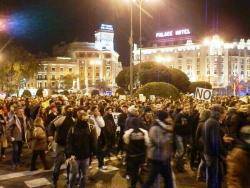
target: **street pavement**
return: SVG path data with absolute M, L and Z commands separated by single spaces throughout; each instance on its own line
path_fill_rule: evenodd
M 16 170 L 12 170 L 11 161 L 11 154 L 8 148 L 7 157 L 4 161 L 0 161 L 0 188 L 30 188 L 34 187 L 43 188 L 47 188 L 51 187 L 51 178 L 52 170 L 43 170 L 39 158 L 37 164 L 38 171 L 29 171 L 30 160 L 31 156 L 31 151 L 26 148 L 23 153 L 24 153 L 22 158 L 23 163 L 20 168 Z M 125 178 L 125 168 L 126 167 L 122 166 L 121 160 L 114 156 L 105 162 L 108 166 L 108 170 L 104 171 L 98 170 L 97 165 L 97 161 L 94 159 L 91 166 L 92 167 L 89 171 L 89 178 L 87 186 L 89 188 L 125 188 L 129 187 L 128 182 Z M 195 180 L 195 173 L 186 167 L 186 173 L 174 173 L 175 178 L 176 180 L 177 188 L 195 188 L 193 187 L 201 188 L 205 187 L 204 183 L 197 183 Z M 66 187 L 66 179 L 65 166 L 63 166 L 61 171 L 61 175 L 58 184 L 58 188 L 62 188 Z M 48 160 L 51 168 L 53 164 L 53 155 L 49 153 Z M 157 188 L 162 187 L 161 178 L 158 178 L 158 181 L 156 182 L 154 187 Z M 137 185 L 140 187 L 140 184 Z

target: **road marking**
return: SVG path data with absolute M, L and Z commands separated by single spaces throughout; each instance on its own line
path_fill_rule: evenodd
M 45 178 L 40 178 L 32 180 L 28 181 L 23 182 L 30 188 L 39 187 L 48 185 L 52 184 Z
M 44 170 L 40 169 L 42 170 L 30 171 L 25 171 L 13 173 L 6 174 L 4 175 L 0 175 L 0 181 L 3 181 L 15 178 L 18 178 L 27 176 L 31 176 L 43 173 L 50 172 L 52 171 L 52 169 L 48 170 Z M 61 170 L 67 169 L 66 168 L 66 166 L 64 165 L 62 165 Z
M 50 172 L 54 169 L 49 169 L 51 170 L 44 170 L 30 171 L 26 171 L 11 173 L 3 175 L 0 175 L 0 181 L 3 181 L 15 178 L 18 178 L 27 176 L 31 176 L 43 173 Z M 111 157 L 110 156 L 110 161 L 118 160 L 117 159 L 117 157 L 113 157 L 115 156 Z M 66 169 L 66 165 L 64 165 L 66 164 L 62 165 L 61 170 L 62 170 Z M 96 164 L 99 162 L 96 160 L 95 160 L 91 163 Z M 109 159 L 105 158 L 105 161 L 109 161 Z M 103 172 L 107 172 L 107 171 L 108 170 L 103 170 Z M 110 170 L 113 171 L 117 169 L 112 168 L 112 169 L 114 170 Z M 109 169 L 108 171 L 109 173 L 110 171 Z

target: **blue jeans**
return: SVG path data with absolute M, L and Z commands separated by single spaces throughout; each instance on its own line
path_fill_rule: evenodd
M 65 161 L 66 160 L 65 151 L 65 147 L 63 146 L 61 146 L 57 144 L 56 147 L 55 151 L 56 155 L 54 163 L 54 166 L 52 176 L 53 183 L 54 183 L 55 185 L 58 180 L 60 173 L 60 169 L 62 165 Z
M 12 161 L 14 165 L 16 165 L 20 164 L 21 161 L 20 161 L 22 149 L 23 143 L 22 141 L 13 141 L 12 144 L 13 151 L 12 152 Z
M 69 183 L 69 188 L 73 188 L 75 186 L 77 178 L 77 173 L 80 180 L 80 188 L 85 188 L 86 186 L 87 177 L 87 173 L 89 165 L 89 158 L 85 159 L 76 161 L 71 163 L 70 166 Z
M 221 160 L 217 157 L 210 157 L 205 155 L 206 165 L 206 180 L 207 188 L 220 188 L 222 187 L 223 173 L 223 165 Z
M 147 179 L 146 180 L 145 185 L 144 183 L 143 188 L 150 188 L 154 183 L 159 174 L 163 177 L 164 181 L 164 187 L 167 188 L 172 188 L 174 187 L 173 180 L 172 171 L 171 166 L 170 159 L 166 161 L 149 161 L 150 166 L 149 169 L 149 175 Z

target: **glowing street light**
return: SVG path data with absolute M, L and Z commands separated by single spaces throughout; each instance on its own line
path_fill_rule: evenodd
M 7 29 L 7 20 L 3 18 L 0 18 L 0 32 L 5 32 Z

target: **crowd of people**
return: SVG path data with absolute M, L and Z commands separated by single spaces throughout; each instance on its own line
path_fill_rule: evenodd
M 113 156 L 117 156 L 125 166 L 126 172 L 125 177 L 129 182 L 129 187 L 134 188 L 139 185 L 144 188 L 152 187 L 160 174 L 163 180 L 161 184 L 168 188 L 176 187 L 176 184 L 173 171 L 180 174 L 189 168 L 197 173 L 197 181 L 205 181 L 208 188 L 220 188 L 224 184 L 231 188 L 250 188 L 250 181 L 247 170 L 250 166 L 250 105 L 236 97 L 214 97 L 211 102 L 199 101 L 187 96 L 183 96 L 178 100 L 158 98 L 141 102 L 137 97 L 129 97 L 125 100 L 109 96 L 94 96 L 90 97 L 73 95 L 68 97 L 32 98 L 9 98 L 0 102 L 0 134 L 1 160 L 5 160 L 6 156 L 5 152 L 9 144 L 12 155 L 12 164 L 13 170 L 18 169 L 21 164 L 23 148 L 27 146 L 32 152 L 30 167 L 31 171 L 37 170 L 36 166 L 38 155 L 45 169 L 49 169 L 47 154 L 51 149 L 55 153 L 52 177 L 53 186 L 57 187 L 61 166 L 66 163 L 67 179 L 67 187 L 72 188 L 76 186 L 85 187 L 88 179 L 88 170 L 92 165 L 93 160 L 97 160 L 99 169 L 105 171 L 107 167 L 104 159 Z M 142 180 L 141 176 L 142 171 L 146 174 Z

